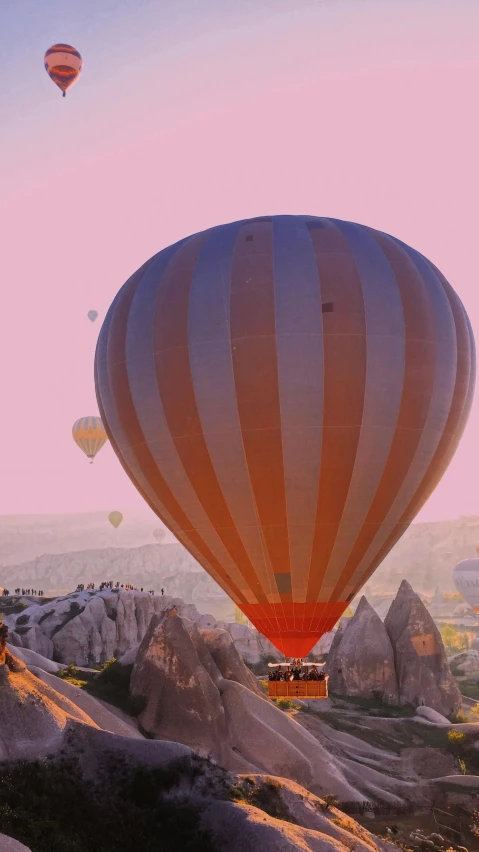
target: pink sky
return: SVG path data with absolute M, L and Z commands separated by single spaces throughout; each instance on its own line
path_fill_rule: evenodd
M 181 9 L 195 4 L 178 0 L 177 16 L 162 20 L 161 4 L 125 2 L 123 11 L 105 22 L 100 16 L 90 26 L 73 15 L 74 4 L 66 4 L 61 31 L 30 33 L 23 69 L 14 66 L 14 49 L 3 58 L 0 225 L 3 310 L 0 315 L 3 414 L 0 420 L 0 514 L 134 508 L 143 504 L 107 445 L 91 468 L 71 439 L 71 425 L 77 417 L 97 413 L 92 374 L 95 342 L 103 316 L 121 284 L 148 257 L 182 236 L 222 222 L 269 213 L 303 213 L 338 217 L 364 223 L 396 235 L 425 254 L 443 271 L 466 305 L 474 330 L 479 329 L 479 305 L 477 264 L 479 173 L 479 122 L 477 116 L 479 5 L 476 0 L 348 0 L 333 2 L 246 2 L 243 15 L 232 2 L 207 1 L 208 15 L 192 17 L 182 27 Z M 479 512 L 477 488 L 479 397 L 453 463 L 419 518 L 431 520 Z M 86 62 L 83 76 L 64 101 L 41 67 L 44 50 L 59 37 L 78 46 Z M 17 4 L 7 1 L 11 27 L 16 27 Z M 101 312 L 95 326 L 85 317 L 90 308 Z

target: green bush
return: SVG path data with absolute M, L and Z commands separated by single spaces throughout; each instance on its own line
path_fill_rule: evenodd
M 455 729 L 448 730 L 447 736 L 448 744 L 453 747 L 461 746 L 465 744 L 467 739 L 466 734 Z
M 322 797 L 321 808 L 324 811 L 328 811 L 332 807 L 338 807 L 339 801 L 337 797 L 332 794 L 327 794 Z
M 101 667 L 99 674 L 95 674 L 79 671 L 75 665 L 70 664 L 56 675 L 77 687 L 83 689 L 94 697 L 111 704 L 121 709 L 129 715 L 136 718 L 142 713 L 146 706 L 146 699 L 141 695 L 130 696 L 130 680 L 133 666 L 121 666 L 116 659 L 106 661 Z
M 276 706 L 280 709 L 284 711 L 289 711 L 293 710 L 295 705 L 291 699 L 287 698 L 281 698 L 276 701 Z
M 276 819 L 292 822 L 296 822 L 289 812 L 281 797 L 281 787 L 277 782 L 271 781 L 266 781 L 259 785 L 254 785 L 247 796 L 247 801 L 254 806 L 262 810 L 270 816 Z
M 0 611 L 5 615 L 12 615 L 19 614 L 29 606 L 29 604 L 23 601 L 18 598 L 6 597 L 0 597 Z
M 116 706 L 135 718 L 141 714 L 146 707 L 146 699 L 142 696 L 130 696 L 130 682 L 133 665 L 124 666 L 114 659 L 108 661 L 104 664 L 101 672 L 86 684 L 84 688 L 92 695 Z

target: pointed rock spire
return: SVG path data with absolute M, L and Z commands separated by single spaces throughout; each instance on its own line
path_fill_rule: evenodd
M 368 698 L 378 697 L 387 703 L 398 704 L 398 689 L 394 664 L 394 655 L 390 640 L 383 623 L 364 596 L 363 596 L 347 627 L 342 634 L 338 631 L 328 658 L 329 688 L 332 693 Z

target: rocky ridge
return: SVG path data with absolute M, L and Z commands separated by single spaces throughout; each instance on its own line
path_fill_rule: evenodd
M 269 641 L 255 630 L 244 624 L 221 622 L 211 615 L 202 615 L 193 604 L 185 604 L 180 598 L 176 598 L 120 589 L 119 591 L 107 589 L 103 591 L 86 590 L 57 598 L 45 604 L 31 603 L 21 614 L 6 616 L 5 621 L 9 628 L 9 640 L 12 645 L 36 652 L 49 659 L 69 664 L 84 666 L 121 656 L 138 647 L 144 636 L 152 616 L 174 606 L 180 615 L 196 623 L 200 629 L 224 629 L 230 634 L 243 659 L 252 664 L 266 658 L 280 659 L 281 655 Z M 326 634 L 312 651 L 319 653 L 328 648 L 332 634 Z
M 389 704 L 409 705 L 415 708 L 421 705 L 426 705 L 444 716 L 450 717 L 459 711 L 462 703 L 461 695 L 449 666 L 440 633 L 427 609 L 407 581 L 403 581 L 383 623 L 363 596 L 353 617 L 347 621 L 343 620 L 334 638 L 328 658 L 331 692 L 341 695 L 380 699 Z

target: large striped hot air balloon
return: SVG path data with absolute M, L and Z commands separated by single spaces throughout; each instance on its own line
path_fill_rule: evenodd
M 45 70 L 52 80 L 60 89 L 65 97 L 66 91 L 78 78 L 82 70 L 82 58 L 79 52 L 73 47 L 67 44 L 60 43 L 54 45 L 47 50 L 44 59 Z
M 100 417 L 94 416 L 89 416 L 78 419 L 74 424 L 72 428 L 73 439 L 90 461 L 92 464 L 94 458 L 108 439 L 107 435 Z
M 112 303 L 98 339 L 95 368 L 97 399 L 109 438 L 127 474 L 153 510 L 256 626 L 286 655 L 303 657 L 334 624 L 413 519 L 440 480 L 455 451 L 467 419 L 473 395 L 475 360 L 473 335 L 462 303 L 439 271 L 421 254 L 389 235 L 349 222 L 304 216 L 272 216 L 236 222 L 190 236 L 154 256 L 126 282 Z
M 457 590 L 474 610 L 474 612 L 479 613 L 479 558 L 471 558 L 459 562 L 455 567 L 453 573 L 453 580 Z

